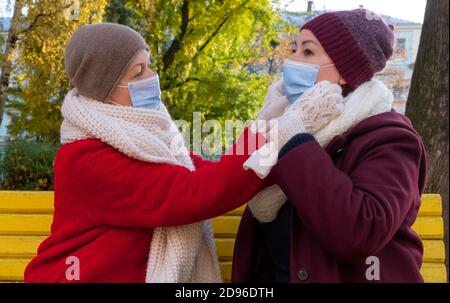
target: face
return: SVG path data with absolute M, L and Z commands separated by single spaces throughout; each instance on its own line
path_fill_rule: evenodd
M 307 29 L 303 29 L 297 37 L 296 40 L 296 48 L 294 53 L 289 56 L 289 59 L 295 61 L 313 64 L 317 64 L 323 66 L 333 64 L 333 62 L 327 54 L 322 46 L 315 36 L 311 31 Z M 318 82 L 325 80 L 327 80 L 333 83 L 342 85 L 346 84 L 345 80 L 342 77 L 334 65 L 328 66 L 330 67 L 321 68 L 318 74 L 317 81 Z
M 157 74 L 148 67 L 150 62 L 149 56 L 146 50 L 143 49 L 137 53 L 132 60 L 132 61 L 120 80 L 119 81 L 118 85 L 126 87 L 118 87 L 116 86 L 111 95 L 109 102 L 117 103 L 122 105 L 131 106 L 132 104 L 130 95 L 127 87 L 128 83 L 148 78 Z

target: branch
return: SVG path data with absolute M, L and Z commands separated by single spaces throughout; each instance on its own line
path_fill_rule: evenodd
M 222 21 L 214 31 L 207 39 L 197 51 L 192 60 L 193 61 L 198 57 L 201 52 L 205 49 L 212 40 L 219 32 L 228 20 L 229 18 L 232 14 L 233 13 L 246 5 L 250 0 L 247 0 L 238 7 L 231 12 L 225 15 L 224 19 Z
M 174 89 L 180 87 L 184 85 L 188 82 L 193 82 L 191 81 L 199 82 L 203 80 L 199 78 L 189 77 L 184 81 L 180 82 L 177 84 L 170 87 L 167 85 L 163 86 L 162 89 L 163 90 Z
M 38 22 L 40 18 L 46 17 L 50 17 L 59 13 L 66 9 L 70 8 L 71 4 L 67 6 L 64 6 L 60 9 L 55 12 L 44 14 L 46 13 L 40 13 L 36 15 L 34 19 L 29 25 L 26 29 L 23 30 L 16 33 L 16 35 L 20 35 L 28 32 L 33 29 Z
M 196 56 L 193 57 L 196 58 L 198 53 L 200 53 L 211 41 L 219 32 L 220 30 L 224 25 L 229 18 L 229 16 L 226 16 L 215 30 L 202 45 L 198 50 Z
M 189 21 L 189 2 L 188 0 L 184 0 L 181 11 L 182 17 L 181 27 L 179 35 L 174 39 L 171 45 L 168 50 L 164 55 L 162 60 L 163 62 L 163 70 L 166 71 L 170 66 L 173 63 L 175 55 L 181 48 L 181 44 L 185 36 Z

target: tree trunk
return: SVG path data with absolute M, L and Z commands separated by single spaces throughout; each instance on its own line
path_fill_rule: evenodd
M 21 23 L 20 18 L 23 5 L 22 1 L 16 0 L 14 6 L 14 10 L 10 28 L 8 34 L 6 45 L 3 56 L 4 56 L 4 63 L 1 68 L 0 81 L 0 126 L 3 118 L 4 109 L 8 96 L 8 89 L 10 81 L 10 77 L 12 69 L 13 59 L 13 54 L 16 46 L 18 29 L 19 29 Z
M 421 135 L 426 148 L 428 161 L 428 171 L 427 182 L 425 191 L 431 193 L 439 193 L 443 200 L 443 214 L 445 225 L 446 262 L 448 275 L 448 238 L 449 224 L 448 220 L 449 208 L 449 177 L 448 173 L 449 165 L 449 132 L 448 128 L 449 76 L 449 0 L 428 0 L 426 8 L 419 49 L 412 79 L 406 110 L 406 114 L 412 121 L 415 127 Z

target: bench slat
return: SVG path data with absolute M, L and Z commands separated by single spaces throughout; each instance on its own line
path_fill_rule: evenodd
M 435 239 L 443 239 L 444 234 L 443 223 L 443 219 L 440 217 L 418 217 L 416 221 L 412 227 L 420 236 L 422 240 Z M 239 226 L 240 220 L 240 216 L 221 216 L 213 219 L 212 222 L 213 230 L 217 237 L 235 237 Z
M 423 194 L 421 198 L 421 205 L 419 211 L 418 216 L 441 216 L 442 214 L 442 203 L 441 196 L 438 194 Z M 225 214 L 228 215 L 242 215 L 245 209 L 245 205 L 238 208 L 227 213 Z
M 441 195 L 439 194 L 423 194 L 421 198 L 421 205 L 419 211 L 419 216 L 437 216 L 441 217 L 442 215 L 442 202 Z
M 37 249 L 39 245 L 45 238 L 44 236 L 17 236 L 0 236 L 0 258 L 27 258 L 29 259 L 36 255 Z M 444 263 L 445 257 L 445 249 L 444 242 L 439 240 L 424 240 L 424 263 Z M 232 261 L 235 240 L 231 238 L 220 238 L 215 240 L 217 252 L 219 259 L 223 261 Z
M 0 281 L 23 281 L 24 277 L 24 271 L 29 261 L 28 259 L 0 259 Z
M 429 283 L 447 283 L 446 273 L 446 269 L 444 264 L 438 264 L 424 263 L 421 270 L 421 273 L 425 281 Z M 224 281 L 231 281 L 231 275 L 232 263 L 228 261 L 220 262 L 220 266 L 222 274 Z
M 422 240 L 435 239 L 444 239 L 444 223 L 442 217 L 418 217 L 412 227 L 414 231 L 418 233 Z
M 40 244 L 46 237 L 44 236 L 19 236 L 14 235 L 10 236 L 0 236 L 0 258 L 31 258 L 37 254 L 37 249 Z
M 52 221 L 52 215 L 46 214 L 0 214 L 0 235 L 10 235 L 14 234 L 19 235 L 46 235 L 50 233 L 50 228 Z M 412 228 L 420 235 L 423 240 L 432 239 L 443 239 L 444 234 L 443 225 L 443 219 L 439 217 L 418 217 Z M 229 237 L 235 237 L 239 226 L 240 220 L 240 216 L 220 216 L 212 220 L 212 224 L 215 235 L 220 238 Z
M 28 263 L 28 259 L 0 259 L 0 281 L 23 281 L 23 274 L 24 270 Z M 444 264 L 438 264 L 424 263 L 421 270 L 421 273 L 425 281 L 435 283 L 446 283 L 446 272 Z M 220 265 L 222 276 L 225 281 L 229 281 L 231 278 L 231 267 L 232 269 L 231 261 L 222 261 Z
M 445 245 L 443 240 L 423 240 L 424 249 L 423 262 L 426 263 L 435 263 L 444 264 L 445 262 Z
M 444 263 L 445 259 L 445 246 L 443 240 L 423 240 L 424 250 L 423 263 Z M 231 238 L 228 239 L 224 238 L 222 239 L 216 239 L 216 246 L 217 252 L 219 259 L 223 261 L 227 261 L 232 260 L 235 240 Z
M 445 264 L 444 264 L 423 263 L 423 265 L 420 271 L 425 282 L 430 283 L 447 283 L 447 276 Z
M 0 191 L 0 213 L 14 213 L 49 214 L 53 213 L 54 205 L 54 195 L 53 191 Z
M 241 217 L 239 216 L 222 216 L 214 218 L 211 221 L 213 230 L 215 235 L 218 237 L 230 237 L 234 238 L 236 236 L 240 222 Z
M 53 213 L 54 191 L 10 191 L 0 190 L 0 213 L 42 213 L 46 214 Z M 442 216 L 442 202 L 440 194 L 422 194 L 422 203 L 419 212 L 419 216 Z M 228 215 L 242 215 L 246 206 L 242 206 L 226 214 Z
M 232 260 L 234 249 L 235 238 L 216 238 L 215 241 L 217 254 L 219 258 L 219 260 L 227 261 L 228 260 Z
M 48 214 L 19 214 L 0 214 L 0 235 L 48 235 L 50 232 L 50 228 L 52 221 L 52 215 Z
M 42 243 L 41 242 L 47 237 L 43 236 L 30 236 L 4 235 L 0 237 L 0 258 L 31 258 L 36 255 L 38 246 Z M 230 238 L 228 239 L 215 239 L 216 247 L 218 256 L 222 260 L 231 260 L 233 255 L 234 244 L 235 240 Z

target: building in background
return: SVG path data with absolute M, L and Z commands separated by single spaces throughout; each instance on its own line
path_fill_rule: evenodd
M 393 24 L 396 38 L 396 45 L 394 53 L 386 68 L 376 76 L 383 81 L 392 89 L 394 96 L 394 104 L 397 110 L 403 113 L 405 112 L 406 101 L 408 97 L 410 86 L 412 76 L 420 42 L 420 38 L 422 29 L 422 24 L 387 16 L 382 16 L 388 24 Z

